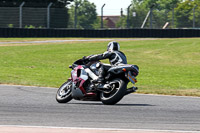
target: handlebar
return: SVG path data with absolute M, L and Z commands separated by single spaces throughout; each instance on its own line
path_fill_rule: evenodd
M 97 61 L 89 61 L 85 62 L 84 59 L 79 59 L 73 63 L 71 67 L 70 65 L 69 68 L 73 68 L 72 69 L 78 66 L 79 65 L 83 65 L 87 67 L 94 63 L 95 62 Z

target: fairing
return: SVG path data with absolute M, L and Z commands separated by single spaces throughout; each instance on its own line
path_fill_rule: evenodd
M 73 88 L 76 89 L 76 88 L 80 88 L 81 92 L 84 94 L 86 94 L 86 92 L 83 86 L 84 82 L 88 79 L 88 76 L 86 72 L 82 66 L 80 65 L 78 66 L 72 70 L 71 75 L 74 86 Z M 74 90 L 73 92 L 75 92 Z

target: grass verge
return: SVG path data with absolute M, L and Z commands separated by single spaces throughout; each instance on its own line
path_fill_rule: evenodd
M 117 41 L 120 43 L 121 49 L 127 56 L 128 62 L 130 64 L 137 64 L 140 68 L 140 72 L 137 85 L 139 88 L 138 92 L 141 93 L 162 94 L 173 95 L 200 96 L 200 44 L 200 38 L 191 38 L 189 39 L 169 39 L 147 40 L 139 40 Z M 22 45 L 11 46 L 9 43 L 7 47 L 4 43 L 4 47 L 0 47 L 0 83 L 9 84 L 16 84 L 40 86 L 59 87 L 70 75 L 70 69 L 67 68 L 76 60 L 86 55 L 101 53 L 105 51 L 109 41 L 93 42 L 67 42 L 38 44 L 36 45 L 32 44 L 20 46 Z M 1 38 L 0 42 L 11 41 L 24 41 L 45 40 L 43 39 L 36 39 L 32 38 L 24 39 L 20 38 L 16 39 L 9 39 Z M 49 40 L 55 40 L 55 38 L 49 38 Z M 109 61 L 102 61 L 107 63 Z M 62 39 L 68 39 L 67 37 Z

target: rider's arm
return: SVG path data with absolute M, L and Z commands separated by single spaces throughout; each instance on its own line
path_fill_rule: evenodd
M 90 61 L 95 61 L 111 58 L 109 57 L 113 54 L 112 53 L 107 51 L 102 54 L 100 54 L 94 55 L 88 58 Z

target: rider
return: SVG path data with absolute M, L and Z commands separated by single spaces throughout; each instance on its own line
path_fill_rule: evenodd
M 104 81 L 105 72 L 109 70 L 108 69 L 114 66 L 118 66 L 120 65 L 127 64 L 127 60 L 125 55 L 124 53 L 120 51 L 120 46 L 118 42 L 110 42 L 107 47 L 107 51 L 102 54 L 93 55 L 89 57 L 84 58 L 84 60 L 89 61 L 96 61 L 105 59 L 109 59 L 109 61 L 111 65 L 101 64 L 101 67 L 99 69 L 99 76 L 97 80 L 95 81 L 101 83 Z

